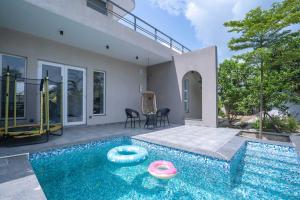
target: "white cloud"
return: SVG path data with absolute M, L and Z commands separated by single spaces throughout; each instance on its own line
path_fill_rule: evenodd
M 203 47 L 211 45 L 215 45 L 218 46 L 218 52 L 220 61 L 232 55 L 232 53 L 227 47 L 227 43 L 232 36 L 232 33 L 228 33 L 225 27 L 223 26 L 224 22 L 231 20 L 240 19 L 251 9 L 260 6 L 264 8 L 269 6 L 276 0 L 263 0 L 265 1 L 257 0 L 150 0 L 152 4 L 167 12 L 172 15 L 182 15 L 186 17 L 195 31 L 196 38 L 200 41 Z
M 186 0 L 150 0 L 150 1 L 153 5 L 157 6 L 162 9 L 167 11 L 169 14 L 174 15 L 178 15 L 182 13 L 186 4 Z

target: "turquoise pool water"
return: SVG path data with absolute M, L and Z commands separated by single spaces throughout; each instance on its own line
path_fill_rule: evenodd
M 105 199 L 221 199 L 300 199 L 300 165 L 294 148 L 288 147 L 249 142 L 241 148 L 230 163 L 228 162 L 152 144 L 124 137 L 106 141 L 102 141 L 39 153 L 30 155 L 30 160 L 39 181 L 48 200 Z M 121 165 L 110 163 L 106 157 L 107 152 L 114 147 L 127 144 L 132 144 L 145 147 L 150 152 L 147 160 L 137 165 Z M 178 171 L 177 176 L 170 180 L 159 180 L 151 176 L 147 171 L 148 165 L 153 161 L 162 159 L 173 162 Z

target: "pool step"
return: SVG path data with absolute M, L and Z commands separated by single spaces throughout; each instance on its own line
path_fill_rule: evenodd
M 246 144 L 246 148 L 243 152 L 242 158 L 238 164 L 236 174 L 233 174 L 233 183 L 232 181 L 233 190 L 240 195 L 251 196 L 254 194 L 258 195 L 256 199 L 261 199 L 260 197 L 268 196 L 268 194 L 272 194 L 275 199 L 299 199 L 300 193 L 300 172 L 299 161 L 297 158 L 295 150 L 291 147 L 281 146 L 251 142 Z
M 300 196 L 300 185 L 298 184 L 288 184 L 281 180 L 277 180 L 272 178 L 247 172 L 245 172 L 242 177 L 241 181 L 241 185 L 245 185 L 252 188 L 265 191 L 269 193 L 271 193 L 277 196 L 285 196 L 290 198 L 295 199 Z
M 262 199 L 266 200 L 270 200 L 268 198 L 264 198 L 262 197 L 267 197 L 270 195 L 265 191 L 261 190 L 257 190 L 257 189 L 252 187 L 248 185 L 240 185 L 240 186 L 233 189 L 234 193 L 238 194 L 236 199 L 241 199 L 242 196 L 244 200 L 245 199 L 249 199 L 247 198 L 251 197 L 251 199 L 258 199 L 262 200 Z
M 250 196 L 252 200 L 253 199 L 265 200 L 276 199 L 290 199 L 292 200 L 297 199 L 298 195 L 296 194 L 292 195 L 288 194 L 275 194 L 273 193 L 271 197 L 270 194 L 267 190 L 262 190 L 252 186 L 253 185 L 249 185 L 243 184 L 238 187 L 234 188 L 233 191 L 236 194 L 237 198 L 235 199 L 249 199 Z M 241 198 L 242 197 L 244 198 Z
M 255 166 L 260 166 L 264 168 L 268 168 L 275 169 L 283 171 L 287 171 L 293 174 L 293 173 L 299 176 L 300 174 L 300 169 L 299 165 L 295 164 L 288 163 L 275 161 L 273 160 L 264 159 L 248 156 L 246 156 L 243 161 L 246 164 L 244 165 L 250 164 L 257 165 Z
M 276 180 L 280 180 L 286 182 L 288 182 L 292 184 L 297 184 L 299 187 L 300 185 L 300 180 L 298 177 L 300 176 L 294 176 L 296 175 L 292 173 L 292 174 L 287 171 L 279 170 L 274 168 L 258 166 L 257 165 L 248 163 L 243 169 L 245 174 L 247 173 L 251 173 L 255 174 L 259 176 L 266 176 Z
M 276 154 L 267 153 L 259 151 L 253 150 L 246 150 L 248 151 L 244 154 L 247 156 L 251 157 L 255 157 L 259 159 L 274 160 L 281 162 L 293 164 L 299 165 L 299 162 L 295 156 L 280 155 Z

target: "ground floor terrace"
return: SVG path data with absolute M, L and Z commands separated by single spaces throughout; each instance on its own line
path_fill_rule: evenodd
M 51 136 L 49 142 L 45 143 L 25 146 L 11 147 L 0 147 L 0 199 L 46 199 L 45 195 L 28 159 L 28 155 L 36 152 L 40 152 L 63 147 L 68 147 L 79 144 L 83 144 L 95 141 L 123 136 L 128 136 L 138 140 L 173 148 L 206 156 L 226 161 L 230 161 L 248 139 L 237 136 L 239 130 L 224 128 L 217 128 L 203 127 L 191 125 L 178 125 L 172 124 L 168 127 L 163 127 L 154 129 L 134 128 L 124 128 L 124 124 L 116 124 L 89 126 L 66 127 L 63 136 Z M 268 143 L 290 147 L 296 147 L 296 151 L 300 156 L 300 136 L 295 136 L 291 138 L 292 143 L 276 142 L 264 142 Z M 259 141 L 253 139 L 250 141 Z
M 131 108 L 141 113 L 141 97 L 144 91 L 152 91 L 156 94 L 157 108 L 169 108 L 171 111 L 169 117 L 171 123 L 184 124 L 187 120 L 196 119 L 199 125 L 217 127 L 217 88 L 216 84 L 217 66 L 217 50 L 214 46 L 183 54 L 175 54 L 164 61 L 151 63 L 151 58 L 138 55 L 132 55 L 132 62 L 116 59 L 112 47 L 103 46 L 106 53 L 102 54 L 47 39 L 5 28 L 0 28 L 0 86 L 1 90 L 0 97 L 0 128 L 4 126 L 5 110 L 8 105 L 9 126 L 13 125 L 13 117 L 16 118 L 17 125 L 39 123 L 41 118 L 40 97 L 40 80 L 47 76 L 49 80 L 50 106 L 50 121 L 55 122 L 61 121 L 65 126 L 80 125 L 94 125 L 121 122 L 125 121 L 125 108 Z M 5 94 L 8 83 L 9 83 L 9 98 L 5 99 Z M 7 84 L 7 72 L 9 72 L 10 80 Z M 14 105 L 17 109 L 14 114 Z M 150 61 L 145 64 L 145 59 Z

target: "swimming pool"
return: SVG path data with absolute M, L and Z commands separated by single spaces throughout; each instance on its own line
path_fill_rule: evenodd
M 225 161 L 144 142 L 126 137 L 122 137 L 105 141 L 101 141 L 38 153 L 30 155 L 30 161 L 46 196 L 48 200 L 77 199 L 300 199 L 300 165 L 294 148 L 260 143 L 248 142 L 241 148 L 230 163 Z M 109 162 L 106 157 L 107 152 L 115 146 L 132 144 L 144 147 L 150 152 L 147 160 L 137 165 L 120 165 Z M 164 159 L 173 162 L 178 171 L 178 175 L 169 180 L 159 180 L 151 176 L 147 171 L 148 166 L 152 161 Z

